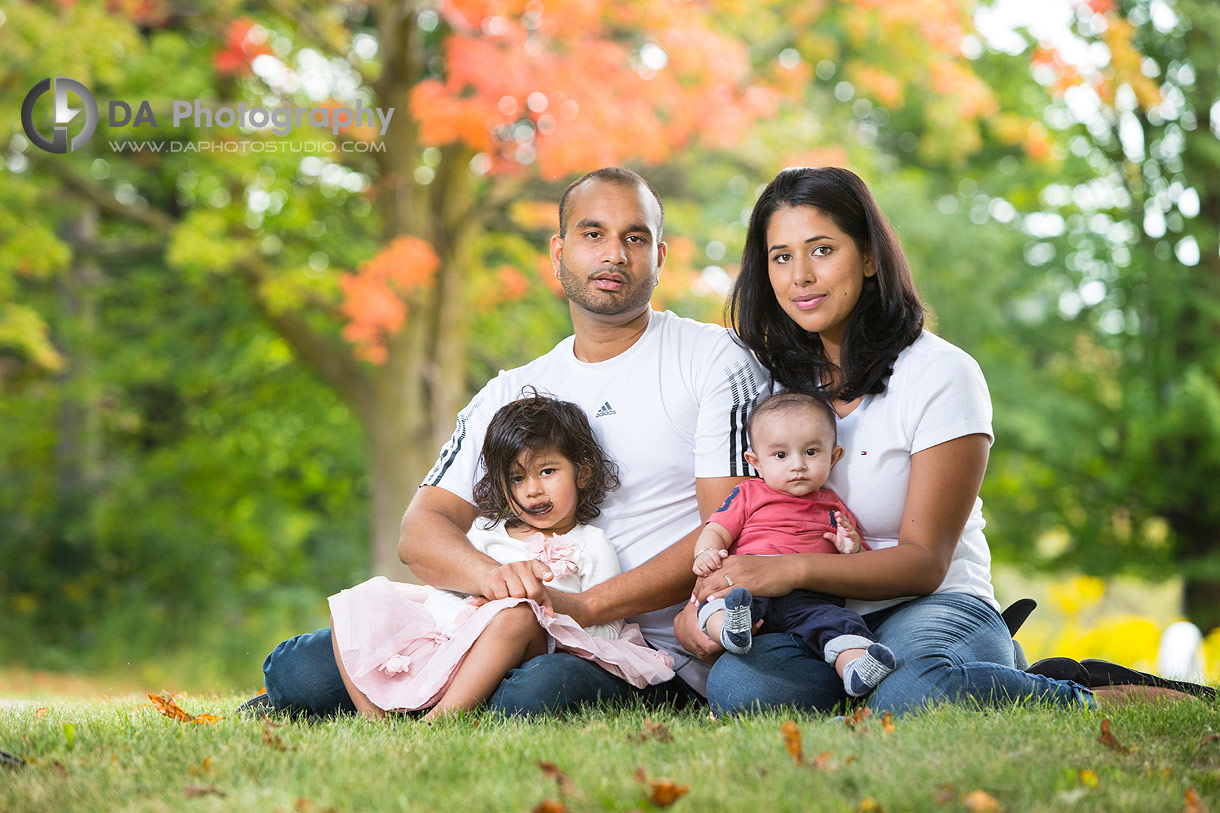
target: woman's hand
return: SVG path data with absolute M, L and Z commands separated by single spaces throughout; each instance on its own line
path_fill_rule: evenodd
M 745 587 L 755 596 L 772 597 L 786 595 L 801 586 L 794 580 L 794 570 L 791 565 L 791 557 L 799 554 L 778 556 L 732 555 L 723 561 L 719 570 L 710 576 L 699 580 L 695 585 L 694 598 L 700 603 L 710 598 L 724 597 L 733 587 Z M 783 561 L 788 560 L 788 566 L 784 566 Z
M 724 651 L 720 643 L 703 633 L 699 626 L 697 615 L 697 605 L 689 601 L 674 619 L 674 630 L 678 641 L 686 650 L 707 663 L 713 663 Z

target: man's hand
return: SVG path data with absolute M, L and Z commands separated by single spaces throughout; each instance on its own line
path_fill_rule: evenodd
M 848 519 L 840 512 L 834 512 L 836 529 L 834 532 L 826 532 L 823 537 L 833 543 L 838 552 L 847 554 L 859 552 L 863 547 L 861 536 Z
M 724 651 L 720 643 L 703 633 L 699 626 L 697 615 L 697 605 L 693 603 L 687 603 L 675 618 L 674 625 L 675 634 L 679 642 L 686 650 L 707 663 L 713 663 Z
M 489 600 L 508 598 L 528 598 L 543 606 L 549 607 L 551 603 L 550 595 L 543 582 L 553 579 L 553 572 L 540 560 L 527 560 L 502 565 L 491 569 L 484 575 L 480 588 L 480 593 Z
M 719 569 L 724 558 L 728 556 L 727 550 L 707 547 L 700 550 L 695 556 L 692 571 L 696 576 L 703 577 L 707 576 Z

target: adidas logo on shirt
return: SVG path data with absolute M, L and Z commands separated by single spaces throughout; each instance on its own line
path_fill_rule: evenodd
M 605 402 L 597 412 L 594 417 L 597 418 L 616 414 L 615 410 L 610 406 L 609 402 Z

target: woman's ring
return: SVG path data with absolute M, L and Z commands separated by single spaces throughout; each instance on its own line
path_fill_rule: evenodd
M 730 577 L 726 575 L 725 578 L 726 578 L 726 582 L 729 587 L 732 587 L 734 583 Z

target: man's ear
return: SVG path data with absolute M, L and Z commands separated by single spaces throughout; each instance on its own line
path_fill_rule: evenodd
M 668 247 L 666 242 L 660 241 L 657 245 L 657 267 L 659 272 L 663 268 L 667 255 L 667 251 Z
M 563 236 L 556 234 L 551 236 L 549 252 L 552 264 L 554 276 L 558 279 L 562 258 Z
M 834 465 L 841 459 L 845 452 L 844 446 L 835 446 L 832 452 L 831 458 L 832 462 L 831 465 Z
M 757 470 L 759 467 L 759 458 L 752 451 L 748 450 L 744 452 L 744 457 L 749 465 Z

